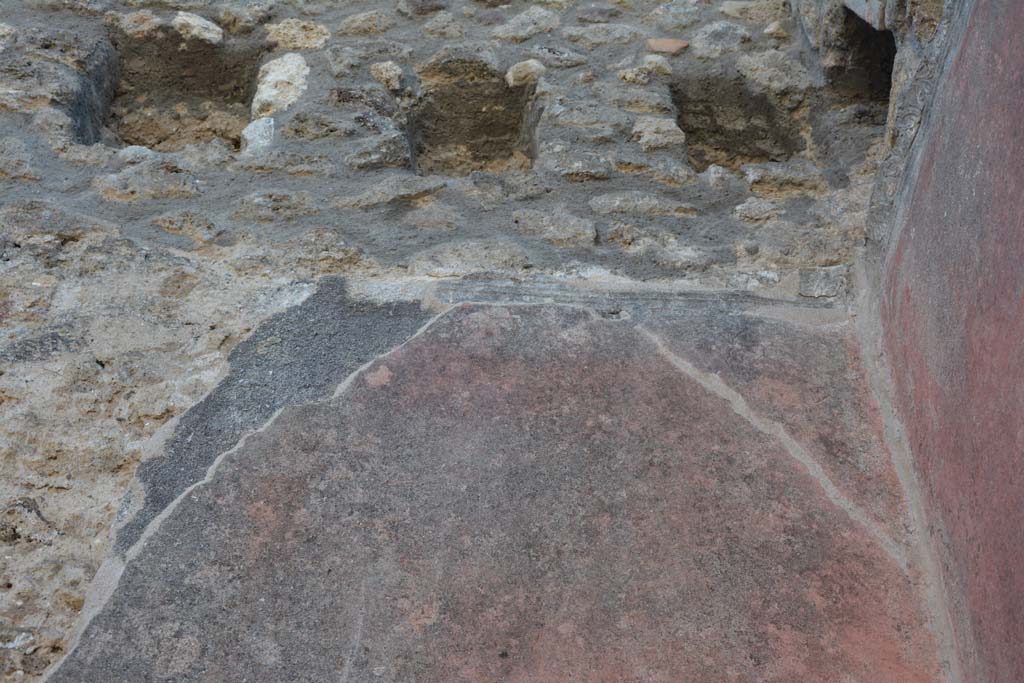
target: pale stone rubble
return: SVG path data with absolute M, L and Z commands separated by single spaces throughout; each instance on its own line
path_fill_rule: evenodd
M 219 44 L 223 38 L 223 30 L 216 24 L 195 14 L 184 12 L 178 12 L 170 24 L 185 38 L 190 39 L 201 40 L 213 44 Z
M 304 58 L 299 53 L 289 53 L 267 63 L 260 68 L 256 92 L 251 105 L 253 118 L 265 117 L 287 109 L 299 99 L 307 88 L 307 77 L 310 70 Z

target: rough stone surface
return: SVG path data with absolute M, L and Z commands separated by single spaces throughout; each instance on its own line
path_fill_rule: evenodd
M 835 266 L 830 268 L 808 269 L 802 270 L 800 274 L 800 296 L 817 298 L 822 297 L 834 297 L 844 293 L 848 276 L 848 266 Z
M 494 37 L 515 42 L 522 42 L 536 35 L 549 32 L 558 27 L 560 22 L 557 14 L 538 6 L 533 6 L 502 25 L 494 29 L 493 33 Z
M 516 225 L 518 230 L 526 234 L 540 236 L 552 244 L 561 245 L 584 245 L 593 244 L 596 240 L 595 225 L 592 221 L 575 216 L 564 210 L 559 210 L 552 214 L 548 212 L 528 209 L 522 209 L 513 212 L 513 221 Z
M 394 26 L 396 22 L 395 17 L 387 11 L 371 10 L 352 15 L 344 19 L 339 25 L 338 33 L 342 35 L 371 35 L 384 33 Z
M 702 17 L 701 9 L 698 3 L 691 0 L 674 0 L 660 5 L 647 16 L 657 27 L 664 31 L 682 31 L 699 22 Z
M 561 33 L 571 42 L 579 44 L 585 48 L 591 50 L 598 47 L 613 44 L 621 44 L 633 42 L 640 37 L 641 33 L 639 29 L 625 24 L 600 24 L 589 26 L 564 28 Z
M 399 12 L 408 15 L 428 15 L 445 9 L 449 4 L 444 0 L 399 0 L 397 7 Z
M 786 18 L 789 13 L 788 0 L 726 0 L 720 4 L 720 12 L 728 17 L 766 24 Z
M 241 151 L 243 155 L 254 156 L 267 152 L 273 145 L 275 134 L 275 123 L 272 117 L 264 117 L 255 120 L 243 129 L 241 136 L 242 140 Z
M 532 59 L 516 63 L 506 72 L 505 78 L 507 85 L 511 88 L 519 87 L 536 82 L 546 70 L 543 64 L 539 60 Z
M 395 91 L 401 89 L 401 81 L 403 73 L 401 67 L 396 63 L 391 60 L 386 62 L 379 62 L 370 66 L 370 73 L 373 78 L 390 90 Z
M 679 128 L 677 122 L 670 118 L 663 118 L 643 116 L 637 119 L 633 129 L 633 137 L 644 151 L 674 148 L 679 149 L 685 148 L 686 136 Z
M 444 188 L 447 184 L 443 179 L 434 177 L 410 177 L 391 175 L 379 182 L 361 194 L 337 200 L 336 205 L 340 208 L 348 208 L 363 209 L 395 202 L 407 202 L 423 198 Z
M 587 58 L 571 50 L 556 46 L 544 45 L 534 47 L 531 53 L 546 66 L 550 68 L 560 68 L 564 69 L 582 65 L 587 63 Z
M 322 48 L 326 43 L 330 35 L 329 30 L 324 26 L 311 21 L 295 19 L 287 19 L 281 22 L 267 27 L 267 37 L 269 41 L 279 48 L 290 50 L 309 50 Z
M 672 55 L 677 55 L 689 46 L 688 42 L 680 39 L 668 38 L 651 38 L 646 41 L 647 49 L 653 52 L 664 53 Z
M 693 213 L 694 209 L 689 205 L 669 200 L 662 199 L 655 195 L 636 191 L 604 194 L 593 198 L 588 204 L 597 214 L 611 214 L 622 213 L 644 215 L 685 215 Z
M 286 109 L 296 102 L 307 88 L 307 77 L 310 70 L 304 58 L 296 53 L 289 53 L 260 67 L 257 89 L 251 105 L 253 117 L 264 117 Z
M 453 39 L 462 38 L 465 34 L 465 29 L 462 24 L 457 21 L 454 15 L 449 12 L 442 11 L 433 16 L 429 21 L 424 24 L 424 33 L 435 38 L 442 38 Z
M 692 52 L 697 56 L 703 59 L 715 59 L 720 57 L 728 51 L 735 49 L 751 40 L 751 35 L 745 28 L 732 22 L 720 21 L 705 26 L 694 34 L 692 41 Z
M 184 38 L 199 40 L 214 44 L 220 43 L 223 38 L 223 30 L 214 23 L 197 15 L 185 12 L 178 12 L 172 21 L 172 25 Z

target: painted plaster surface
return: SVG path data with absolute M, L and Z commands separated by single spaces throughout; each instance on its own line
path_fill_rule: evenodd
M 790 346 L 797 324 L 764 321 L 738 306 L 722 304 L 713 315 L 685 305 L 613 316 L 573 304 L 455 304 L 402 345 L 354 373 L 332 398 L 291 406 L 221 459 L 209 478 L 174 503 L 134 549 L 114 591 L 51 681 L 569 681 L 938 681 L 938 663 L 919 592 L 918 575 L 885 519 L 900 505 L 883 466 L 874 490 L 864 490 L 829 459 L 873 439 L 871 408 L 854 399 L 831 406 L 834 428 L 811 429 L 777 417 L 787 404 L 797 408 L 825 382 L 863 383 L 845 344 L 846 326 L 822 326 L 812 340 Z M 765 371 L 772 348 L 788 348 L 793 372 Z M 719 376 L 715 370 L 720 354 L 736 356 L 735 373 Z
M 946 549 L 946 570 L 953 594 L 959 596 L 960 638 L 964 659 L 971 663 L 971 680 L 1009 683 L 1024 680 L 1024 570 L 1020 555 L 1024 544 L 1024 255 L 1024 205 L 1020 202 L 1024 172 L 1024 131 L 1020 126 L 1021 93 L 1024 88 L 1024 46 L 1019 39 L 1024 25 L 1024 5 L 1017 3 L 977 2 L 939 100 L 933 105 L 932 124 L 898 238 L 886 265 L 885 319 L 886 333 L 911 443 Z

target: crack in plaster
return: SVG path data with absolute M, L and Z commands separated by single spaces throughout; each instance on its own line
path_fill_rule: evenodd
M 636 329 L 650 339 L 659 353 L 677 370 L 699 384 L 710 393 L 726 401 L 735 413 L 760 432 L 777 440 L 789 456 L 801 465 L 822 490 L 829 501 L 848 515 L 850 519 L 865 529 L 881 548 L 900 568 L 905 575 L 909 575 L 909 562 L 904 548 L 895 541 L 872 520 L 867 512 L 844 495 L 813 456 L 795 439 L 791 436 L 781 423 L 761 416 L 751 408 L 742 395 L 723 381 L 717 374 L 701 370 L 669 349 L 666 343 L 660 336 L 640 324 Z
M 329 398 L 282 406 L 260 427 L 243 435 L 234 446 L 218 455 L 208 468 L 205 477 L 189 486 L 150 522 L 138 540 L 125 552 L 123 561 L 113 554 L 103 563 L 94 580 L 89 596 L 91 605 L 83 609 L 80 622 L 65 654 L 43 677 L 43 682 L 50 680 L 77 648 L 83 635 L 96 616 L 100 614 L 115 593 L 124 570 L 141 552 L 148 541 L 159 529 L 165 519 L 194 491 L 211 482 L 220 466 L 227 458 L 243 448 L 251 437 L 266 431 L 274 424 L 282 412 L 297 405 L 308 405 L 337 399 L 353 384 L 355 379 L 376 362 L 394 353 L 421 335 L 455 307 L 449 306 L 430 319 L 413 334 L 400 344 L 374 357 L 348 375 Z

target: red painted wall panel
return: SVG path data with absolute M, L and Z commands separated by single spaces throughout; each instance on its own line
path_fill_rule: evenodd
M 1024 683 L 1024 1 L 979 0 L 971 11 L 962 42 L 932 112 L 918 169 L 884 270 L 883 324 L 902 414 L 933 518 L 945 527 L 952 584 L 963 588 L 963 614 L 955 615 L 973 630 L 972 652 L 964 653 L 970 682 Z

